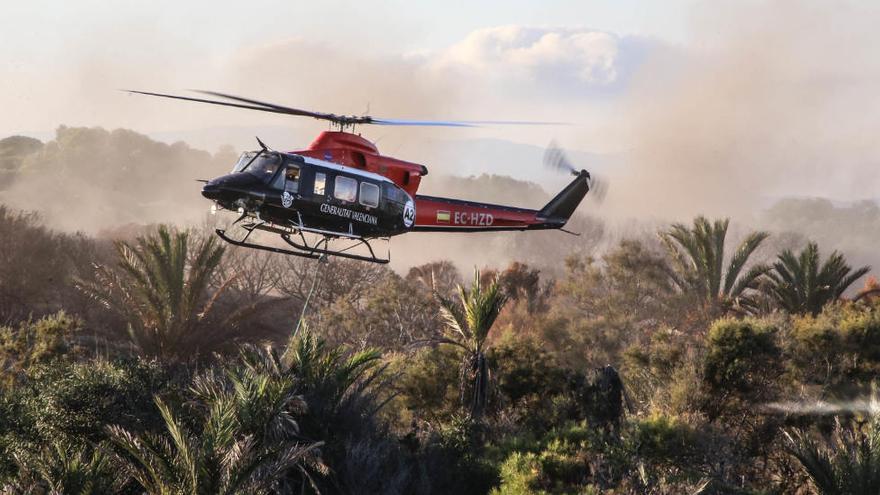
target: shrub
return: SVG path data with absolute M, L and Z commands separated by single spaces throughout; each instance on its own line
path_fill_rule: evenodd
M 114 362 L 96 361 L 79 364 L 62 364 L 42 366 L 32 371 L 28 384 L 17 392 L 22 415 L 15 423 L 33 433 L 33 440 L 41 442 L 60 436 L 74 442 L 98 442 L 105 438 L 104 424 L 119 424 L 132 431 L 154 430 L 162 425 L 162 420 L 152 403 L 154 395 L 166 392 L 170 382 L 170 373 L 156 362 L 139 360 Z
M 395 384 L 404 407 L 423 419 L 434 420 L 448 417 L 457 409 L 458 393 L 458 370 L 461 358 L 458 349 L 451 346 L 440 346 L 435 348 L 424 348 L 412 355 L 401 359 L 398 363 L 400 375 Z
M 781 353 L 776 341 L 777 327 L 765 320 L 724 318 L 715 321 L 710 328 L 707 339 L 707 348 L 703 369 L 703 381 L 708 394 L 704 409 L 710 419 L 717 417 L 731 401 L 761 402 L 773 397 L 777 377 L 782 370 L 779 360 Z
M 633 452 L 643 459 L 657 464 L 686 466 L 693 464 L 695 460 L 701 453 L 698 449 L 699 440 L 697 432 L 690 426 L 676 417 L 655 414 L 646 418 L 633 421 L 628 432 L 627 440 Z
M 880 307 L 875 304 L 865 306 L 849 303 L 829 305 L 820 315 L 798 317 L 793 319 L 788 348 L 792 364 L 799 378 L 809 383 L 821 384 L 829 387 L 858 380 L 868 380 L 873 378 L 880 369 Z
M 35 321 L 29 320 L 21 322 L 17 328 L 9 327 L 0 327 L 0 356 L 3 372 L 2 378 L 4 385 L 8 387 L 26 370 L 35 365 L 49 363 L 56 360 L 63 360 L 73 357 L 74 344 L 71 339 L 82 329 L 82 321 L 61 311 L 55 314 L 47 316 Z

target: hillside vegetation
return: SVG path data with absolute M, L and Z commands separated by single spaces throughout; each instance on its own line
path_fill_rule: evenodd
M 606 250 L 587 243 L 555 251 L 539 265 L 524 257 L 499 269 L 460 270 L 451 260 L 427 258 L 401 273 L 379 265 L 333 259 L 325 263 L 234 248 L 221 243 L 210 228 L 141 222 L 91 235 L 53 228 L 52 209 L 39 213 L 0 203 L 0 488 L 9 493 L 139 493 L 162 494 L 264 493 L 665 494 L 696 493 L 763 494 L 876 494 L 880 488 L 880 424 L 874 380 L 880 370 L 880 287 L 867 268 L 818 241 L 732 227 L 727 219 L 696 218 L 616 239 L 605 238 Z M 127 131 L 60 129 L 57 140 L 44 144 L 25 139 L 0 140 L 0 165 L 16 177 L 5 186 L 11 194 L 42 173 L 70 179 L 83 170 L 73 156 L 90 157 L 98 185 L 121 181 L 116 193 L 141 203 L 149 196 L 124 179 L 136 173 L 141 184 L 156 183 L 145 167 L 179 167 L 191 160 L 219 160 L 181 144 L 166 146 Z M 83 205 L 71 205 L 70 214 L 99 215 Z M 162 164 L 138 156 L 137 150 L 166 157 Z M 172 203 L 176 193 L 171 189 L 158 201 Z M 133 168 L 114 168 L 128 159 Z

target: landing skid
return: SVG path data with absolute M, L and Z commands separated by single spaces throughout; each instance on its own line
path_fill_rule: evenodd
M 361 237 L 357 237 L 347 234 L 338 235 L 330 232 L 313 232 L 314 229 L 301 229 L 297 228 L 292 231 L 264 222 L 249 223 L 242 226 L 247 233 L 242 240 L 236 240 L 229 237 L 224 229 L 215 229 L 216 234 L 223 240 L 235 246 L 250 248 L 281 254 L 296 256 L 313 259 L 317 259 L 332 256 L 381 264 L 389 264 L 390 256 L 384 259 L 376 256 L 374 251 L 368 240 Z M 258 230 L 279 234 L 284 241 L 297 250 L 291 250 L 247 242 L 253 231 Z M 339 250 L 329 249 L 329 240 L 341 237 L 356 243 Z M 318 241 L 310 245 L 302 232 L 318 233 L 321 237 Z M 369 256 L 346 252 L 361 245 L 366 246 L 369 251 Z M 298 233 L 302 241 L 298 243 L 289 237 L 294 233 Z M 239 218 L 235 223 L 243 219 Z
M 242 241 L 237 241 L 229 237 L 225 234 L 225 230 L 221 229 L 215 229 L 216 234 L 223 240 L 231 244 L 236 246 L 267 251 L 275 253 L 296 256 L 313 259 L 317 259 L 321 258 L 321 255 L 306 252 L 296 251 L 268 246 L 253 243 L 249 243 L 244 240 Z

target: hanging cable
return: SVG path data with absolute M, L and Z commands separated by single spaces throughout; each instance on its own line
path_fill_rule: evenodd
M 322 264 L 328 264 L 328 256 L 324 254 L 316 260 L 315 274 L 314 273 L 311 287 L 302 307 L 301 314 L 297 322 L 291 341 L 295 340 L 298 335 L 308 307 L 309 303 L 316 288 L 320 273 L 320 268 Z

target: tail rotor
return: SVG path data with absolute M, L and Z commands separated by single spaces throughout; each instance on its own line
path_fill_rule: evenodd
M 583 170 L 578 170 L 571 162 L 564 151 L 559 147 L 555 141 L 551 141 L 544 155 L 544 166 L 553 170 L 571 174 L 577 176 L 582 174 L 586 174 L 589 186 L 589 193 L 587 199 L 592 201 L 597 204 L 601 204 L 604 200 L 608 187 L 608 183 L 603 176 Z

